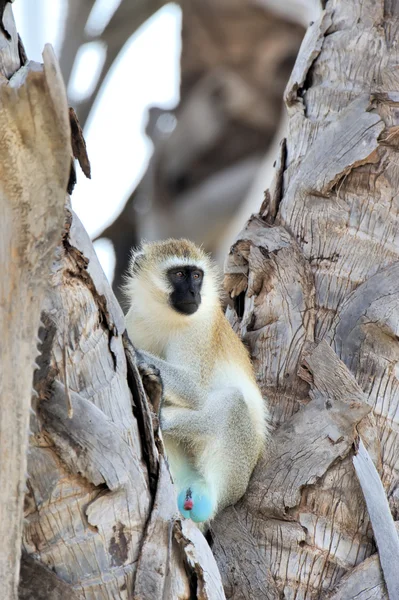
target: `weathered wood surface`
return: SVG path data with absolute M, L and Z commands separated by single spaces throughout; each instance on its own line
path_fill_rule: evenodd
M 375 553 L 343 576 L 339 583 L 333 590 L 322 595 L 322 600 L 341 600 L 346 598 L 360 600 L 387 600 L 398 596 L 394 594 L 389 597 L 387 591 L 378 553 Z M 399 523 L 397 520 L 395 524 L 396 533 L 399 534 Z M 393 563 L 397 566 L 393 556 Z
M 398 568 L 399 546 L 399 541 L 386 496 L 383 486 L 377 471 L 361 439 L 353 460 L 356 473 L 364 495 L 373 530 L 375 540 L 377 545 L 380 563 L 382 567 L 387 590 L 390 598 L 394 598 L 399 597 L 399 572 Z
M 253 588 L 245 575 L 247 560 L 232 567 L 225 551 L 243 527 L 253 543 L 245 548 L 250 560 L 263 565 L 264 590 L 269 569 L 279 592 L 287 599 L 306 600 L 326 597 L 333 592 L 335 598 L 387 598 L 378 558 L 367 558 L 376 550 L 367 509 L 352 463 L 353 445 L 360 435 L 381 477 L 394 518 L 399 518 L 398 471 L 399 451 L 397 417 L 399 397 L 397 340 L 399 316 L 398 278 L 399 226 L 397 142 L 398 116 L 397 80 L 399 13 L 396 2 L 328 0 L 324 13 L 309 29 L 286 91 L 289 123 L 285 155 L 281 154 L 275 181 L 257 216 L 251 218 L 232 246 L 226 265 L 225 288 L 235 298 L 228 317 L 250 347 L 262 391 L 268 396 L 275 430 L 274 439 L 255 471 L 248 493 L 233 512 L 227 511 L 213 524 L 216 538 L 214 549 L 229 599 L 268 598 L 259 585 Z M 372 572 L 361 580 L 369 565 Z M 398 564 L 399 556 L 391 557 Z
M 123 317 L 117 302 L 112 303 L 103 291 L 107 283 L 92 253 L 89 264 L 85 254 L 90 255 L 91 245 L 77 219 L 73 217 L 60 249 L 58 260 L 54 263 L 50 290 L 42 307 L 42 353 L 39 359 L 40 368 L 35 377 L 35 386 L 39 395 L 36 415 L 32 417 L 31 451 L 28 462 L 28 479 L 29 499 L 27 503 L 24 548 L 72 586 L 84 598 L 99 598 L 107 594 L 113 598 L 130 598 L 142 535 L 149 513 L 151 500 L 137 422 L 132 411 L 132 396 L 127 381 L 127 368 L 122 339 L 124 328 Z M 69 417 L 65 381 L 68 385 L 73 414 Z
M 0 381 L 0 574 L 2 597 L 13 600 L 17 597 L 21 540 L 23 499 L 26 475 L 26 460 L 33 373 L 38 352 L 36 339 L 40 318 L 41 303 L 45 293 L 55 249 L 60 240 L 64 221 L 64 203 L 70 165 L 71 147 L 66 97 L 61 77 L 51 49 L 47 47 L 44 53 L 44 66 L 30 63 L 12 75 L 19 68 L 18 39 L 10 7 L 8 3 L 2 16 L 6 33 L 0 34 L 0 256 L 0 329 L 1 333 L 0 354 L 1 373 Z

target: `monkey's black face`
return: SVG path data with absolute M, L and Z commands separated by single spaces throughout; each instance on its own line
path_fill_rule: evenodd
M 201 290 L 203 279 L 203 271 L 194 266 L 185 266 L 171 269 L 167 272 L 167 277 L 173 288 L 170 298 L 170 304 L 176 311 L 182 314 L 190 315 L 196 312 L 201 302 Z

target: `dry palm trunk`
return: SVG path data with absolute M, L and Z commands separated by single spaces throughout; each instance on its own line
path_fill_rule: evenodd
M 398 519 L 399 499 L 398 381 L 399 263 L 398 66 L 399 1 L 329 0 L 319 21 L 310 26 L 285 94 L 289 115 L 289 132 L 277 162 L 275 180 L 258 214 L 250 220 L 233 245 L 226 266 L 226 287 L 235 300 L 235 310 L 230 310 L 230 319 L 250 346 L 262 389 L 269 399 L 275 428 L 273 445 L 258 466 L 246 497 L 234 508 L 227 509 L 214 524 L 214 551 L 223 576 L 227 598 L 242 599 L 278 598 L 282 592 L 287 599 L 334 598 L 387 598 L 387 592 L 376 555 L 372 527 L 352 461 L 360 436 L 380 473 L 394 519 Z M 395 575 L 389 583 L 389 563 L 385 576 L 392 599 L 399 597 Z M 389 558 L 396 571 L 399 558 L 395 553 Z
M 10 5 L 6 5 L 2 26 L 6 33 L 0 33 L 0 245 L 0 361 L 1 365 L 0 390 L 0 577 L 3 598 L 15 599 L 17 591 L 28 442 L 28 430 L 33 371 L 37 354 L 36 339 L 47 277 L 55 247 L 59 241 L 63 218 L 63 208 L 70 165 L 70 136 L 65 91 L 59 88 L 54 56 L 47 49 L 44 56 L 46 66 L 38 72 L 34 67 L 29 71 L 22 68 L 8 81 L 19 66 L 18 43 Z
M 0 287 L 1 365 L 0 394 L 0 559 L 1 599 L 20 600 L 131 599 L 197 598 L 223 600 L 224 596 L 219 574 L 207 543 L 196 527 L 178 519 L 172 485 L 131 347 L 126 337 L 123 314 L 98 263 L 90 241 L 80 222 L 71 212 L 66 191 L 70 174 L 72 148 L 84 148 L 71 134 L 65 91 L 54 54 L 49 46 L 44 53 L 44 65 L 29 63 L 20 68 L 21 52 L 9 2 L 0 6 L 3 28 L 0 32 L 0 247 L 1 269 Z M 22 536 L 21 584 L 17 593 Z M 25 495 L 25 521 L 22 534 L 22 510 Z

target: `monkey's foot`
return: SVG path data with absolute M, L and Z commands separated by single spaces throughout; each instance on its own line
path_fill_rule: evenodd
M 202 491 L 198 490 L 195 488 L 189 488 L 181 491 L 178 496 L 178 507 L 181 514 L 186 518 L 188 518 L 197 523 L 205 522 L 210 519 L 213 513 L 214 509 L 213 503 L 208 495 Z
M 155 413 L 158 415 L 162 400 L 163 394 L 163 384 L 159 369 L 152 365 L 150 365 L 144 362 L 139 362 L 137 366 L 142 380 L 145 391 L 153 407 Z

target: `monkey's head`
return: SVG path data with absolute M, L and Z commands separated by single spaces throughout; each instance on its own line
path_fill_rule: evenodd
M 127 284 L 125 288 L 131 303 L 141 312 L 151 313 L 160 316 L 164 314 L 167 319 L 176 322 L 184 322 L 207 312 L 207 307 L 216 306 L 219 289 L 219 278 L 217 270 L 207 254 L 200 248 L 188 240 L 182 239 L 169 239 L 161 242 L 144 243 L 132 256 Z

